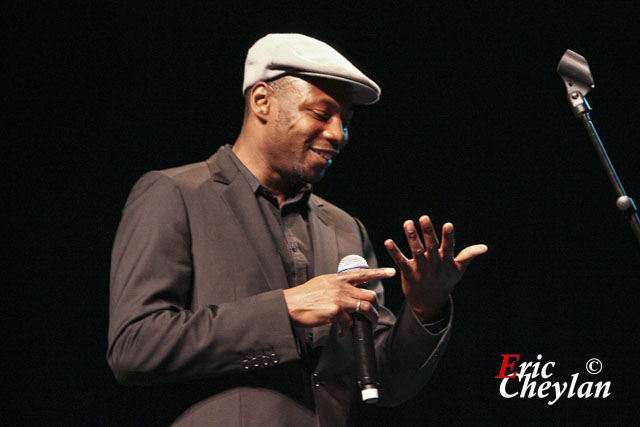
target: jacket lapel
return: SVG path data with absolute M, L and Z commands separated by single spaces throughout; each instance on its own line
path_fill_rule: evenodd
M 338 265 L 338 251 L 335 227 L 324 209 L 324 203 L 313 196 L 309 200 L 309 226 L 311 235 L 314 258 L 314 276 L 336 272 Z
M 277 246 L 260 209 L 255 196 L 246 180 L 242 178 L 241 173 L 225 151 L 231 148 L 223 147 L 207 161 L 214 180 L 228 185 L 226 189 L 222 191 L 221 197 L 227 205 L 245 236 L 254 252 L 267 283 L 272 290 L 281 289 L 287 287 L 286 275 Z
M 309 200 L 309 225 L 312 242 L 314 268 L 313 275 L 316 276 L 333 273 L 337 272 L 338 260 L 338 254 L 337 243 L 334 223 L 329 219 L 324 207 L 323 202 L 312 196 Z M 328 324 L 313 328 L 313 347 L 325 345 L 328 336 L 332 325 Z
M 309 202 L 309 219 L 314 255 L 314 276 L 336 273 L 339 261 L 339 257 L 335 227 L 329 216 L 325 210 L 323 202 L 312 196 Z M 321 381 L 330 378 L 342 370 L 352 358 L 352 338 L 349 330 L 342 339 L 338 337 L 338 326 L 333 323 L 313 328 L 313 347 L 323 347 L 316 369 L 316 373 Z

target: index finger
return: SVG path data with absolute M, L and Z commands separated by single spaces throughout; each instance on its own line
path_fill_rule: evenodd
M 346 280 L 350 284 L 356 286 L 362 283 L 372 280 L 388 278 L 393 277 L 397 271 L 393 268 L 376 268 L 374 269 L 363 269 L 350 272 L 339 273 L 339 276 Z

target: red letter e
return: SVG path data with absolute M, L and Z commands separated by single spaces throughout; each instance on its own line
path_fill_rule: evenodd
M 513 374 L 506 376 L 505 375 L 507 367 L 511 368 L 511 370 L 513 370 L 514 364 L 515 362 L 508 363 L 509 358 L 514 358 L 519 361 L 519 354 L 502 354 L 500 355 L 504 358 L 503 359 L 502 365 L 500 369 L 499 375 L 494 378 L 515 378 L 517 372 L 514 371 Z

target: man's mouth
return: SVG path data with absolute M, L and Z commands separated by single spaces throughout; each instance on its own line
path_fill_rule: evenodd
M 326 160 L 330 162 L 332 162 L 337 156 L 339 152 L 336 150 L 331 150 L 316 148 L 311 148 L 312 152 L 313 151 Z

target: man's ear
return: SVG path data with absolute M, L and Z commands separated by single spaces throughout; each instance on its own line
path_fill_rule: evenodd
M 265 82 L 256 82 L 250 90 L 248 96 L 249 107 L 252 113 L 259 118 L 262 122 L 266 122 L 268 120 L 270 111 L 273 107 L 273 103 L 275 102 L 275 96 L 271 90 Z

